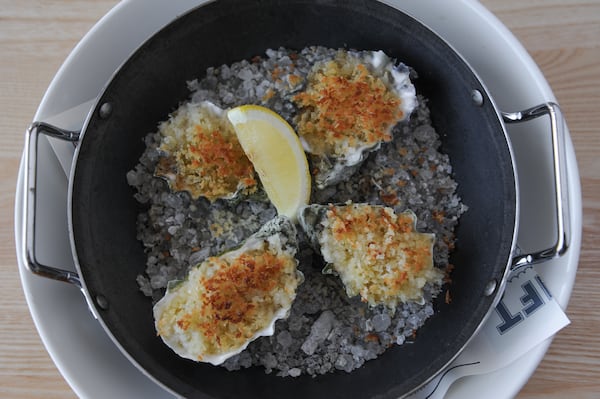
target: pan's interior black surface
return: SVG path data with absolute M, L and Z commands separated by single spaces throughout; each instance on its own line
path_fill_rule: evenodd
M 108 300 L 108 310 L 99 310 L 102 321 L 122 348 L 153 377 L 181 395 L 200 398 L 376 398 L 397 397 L 419 386 L 448 362 L 467 341 L 490 308 L 493 298 L 483 296 L 483 289 L 490 279 L 501 279 L 510 256 L 516 212 L 515 184 L 508 146 L 495 110 L 487 97 L 481 108 L 471 102 L 471 89 L 484 90 L 469 68 L 436 36 L 406 15 L 375 1 L 337 1 L 267 0 L 253 2 L 221 0 L 193 11 L 158 33 L 127 62 L 107 88 L 96 108 L 106 101 L 112 104 L 112 114 L 105 120 L 96 112 L 87 125 L 80 147 L 72 187 L 72 224 L 80 272 L 90 296 L 102 295 Z M 382 50 L 411 66 L 418 72 L 417 89 L 428 98 L 434 124 L 442 137 L 443 151 L 449 154 L 463 202 L 469 206 L 457 231 L 457 246 L 452 262 L 456 267 L 451 288 L 453 302 L 449 306 L 440 299 L 437 312 L 419 332 L 415 343 L 392 348 L 384 355 L 350 374 L 340 372 L 315 378 L 280 378 L 258 369 L 233 372 L 179 358 L 155 336 L 150 301 L 139 292 L 135 276 L 144 270 L 145 259 L 141 245 L 136 239 L 136 215 L 140 209 L 124 176 L 136 163 L 143 149 L 142 138 L 188 97 L 186 81 L 203 75 L 206 68 L 263 54 L 266 49 L 282 46 L 298 49 L 316 44 L 334 47 Z

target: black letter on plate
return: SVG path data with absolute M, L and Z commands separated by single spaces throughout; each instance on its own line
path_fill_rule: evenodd
M 522 304 L 527 306 L 523 310 L 526 316 L 529 316 L 541 307 L 544 303 L 543 299 L 531 281 L 528 281 L 522 285 L 522 289 L 527 293 L 520 298 Z
M 505 305 L 502 300 L 501 300 L 496 307 L 496 311 L 501 318 L 503 322 L 496 327 L 501 335 L 516 325 L 523 320 L 523 317 L 519 311 L 516 315 L 512 315 Z

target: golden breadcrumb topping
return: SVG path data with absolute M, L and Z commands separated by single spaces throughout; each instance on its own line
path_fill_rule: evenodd
M 422 299 L 422 288 L 428 282 L 441 281 L 444 273 L 433 266 L 433 235 L 415 232 L 415 216 L 411 211 L 396 215 L 391 208 L 361 204 L 351 204 L 344 206 L 330 206 L 327 211 L 324 231 L 319 240 L 325 260 L 331 264 L 344 283 L 349 297 L 360 295 L 362 300 L 373 306 L 383 304 L 394 309 L 398 303 Z
M 292 254 L 284 253 L 277 254 L 260 249 L 256 249 L 239 254 L 233 258 L 219 257 L 210 257 L 198 268 L 198 272 L 190 274 L 190 278 L 194 278 L 194 292 L 195 298 L 185 299 L 186 293 L 181 298 L 187 302 L 180 304 L 176 301 L 170 306 L 170 311 L 164 314 L 158 324 L 159 335 L 167 334 L 173 321 L 185 335 L 198 335 L 203 347 L 200 351 L 204 356 L 220 354 L 239 347 L 248 341 L 258 332 L 268 327 L 272 322 L 277 311 L 290 305 L 294 297 L 298 282 L 296 272 L 296 260 Z
M 400 108 L 401 100 L 380 78 L 373 75 L 366 66 L 355 58 L 341 52 L 336 59 L 317 66 L 308 77 L 308 84 L 306 90 L 294 96 L 293 100 L 301 109 L 296 121 L 298 134 L 308 145 L 311 153 L 318 155 L 343 156 L 348 152 L 348 148 L 355 148 L 361 146 L 372 146 L 382 141 L 386 142 L 391 140 L 391 128 L 405 116 Z
M 245 154 L 232 127 L 223 115 L 214 114 L 205 106 L 192 104 L 181 108 L 158 128 L 163 137 L 159 149 L 167 155 L 159 159 L 155 174 L 168 178 L 172 190 L 189 192 L 193 198 L 205 197 L 211 201 L 221 198 L 232 198 L 239 190 L 248 193 L 256 191 L 257 182 L 252 164 Z

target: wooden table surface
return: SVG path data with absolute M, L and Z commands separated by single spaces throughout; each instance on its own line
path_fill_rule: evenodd
M 537 62 L 550 84 L 566 116 L 575 148 L 581 177 L 583 204 L 583 241 L 577 277 L 567 313 L 573 323 L 558 334 L 536 372 L 517 398 L 600 398 L 600 255 L 600 41 L 600 0 L 482 0 L 484 4 L 513 32 Z M 76 396 L 59 373 L 43 346 L 32 321 L 20 283 L 15 252 L 13 225 L 14 194 L 25 129 L 31 121 L 43 95 L 55 73 L 74 46 L 83 36 L 117 1 L 113 0 L 0 0 L 0 212 L 0 352 L 0 398 L 72 398 Z

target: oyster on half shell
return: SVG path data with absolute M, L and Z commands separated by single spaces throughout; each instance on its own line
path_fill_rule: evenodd
M 360 295 L 362 301 L 372 306 L 384 305 L 393 310 L 401 303 L 410 301 L 423 302 L 423 288 L 428 283 L 441 284 L 444 272 L 433 265 L 433 254 L 434 234 L 416 232 L 416 217 L 412 211 L 405 211 L 397 216 L 390 207 L 348 203 L 344 205 L 309 205 L 301 210 L 299 221 L 312 243 L 320 252 L 327 264 L 323 273 L 331 273 L 339 275 L 349 297 Z
M 300 110 L 295 119 L 296 129 L 305 150 L 309 154 L 317 188 L 322 188 L 335 184 L 347 178 L 355 172 L 369 153 L 378 149 L 383 142 L 392 141 L 392 129 L 400 122 L 406 120 L 415 108 L 417 103 L 415 86 L 410 81 L 408 66 L 397 64 L 382 51 L 365 51 L 359 52 L 340 50 L 332 60 L 317 63 L 308 75 L 305 89 L 292 98 Z
M 258 232 L 248 238 L 240 248 L 206 260 L 197 266 L 193 267 L 184 281 L 171 283 L 165 295 L 154 307 L 155 327 L 162 340 L 181 357 L 217 365 L 244 350 L 250 342 L 261 336 L 273 335 L 275 322 L 288 316 L 298 286 L 303 280 L 302 273 L 296 269 L 298 262 L 295 257 L 297 246 L 296 230 L 294 224 L 286 217 L 278 216 L 264 225 Z
M 172 113 L 167 121 L 160 123 L 158 129 L 161 139 L 158 150 L 160 155 L 154 175 L 166 179 L 172 191 L 188 191 L 194 200 L 203 196 L 212 202 L 218 199 L 232 200 L 241 195 L 256 194 L 259 182 L 252 164 L 245 154 L 229 121 L 224 110 L 208 101 L 198 103 L 185 103 Z

